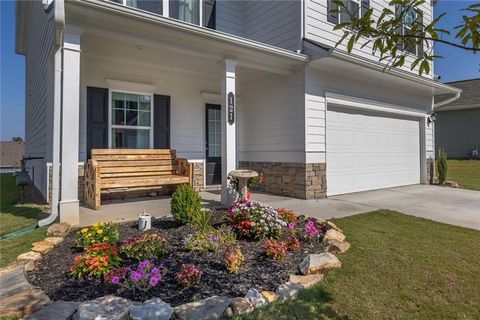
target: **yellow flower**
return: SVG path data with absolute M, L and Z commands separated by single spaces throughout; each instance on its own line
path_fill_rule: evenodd
M 105 225 L 106 224 L 102 222 L 98 224 L 101 226 L 99 227 L 104 227 Z
M 98 228 L 99 227 L 99 223 L 95 223 L 92 225 L 94 228 Z
M 91 233 L 88 233 L 87 236 L 90 237 L 94 234 Z
M 97 234 L 102 234 L 103 232 L 102 228 L 101 230 L 100 228 L 98 231 L 97 229 Z
M 103 236 L 103 241 L 108 241 L 109 239 L 108 235 L 107 237 L 106 235 L 104 238 Z
M 81 230 L 81 234 L 82 233 L 84 234 L 88 232 L 88 228 L 84 228 Z

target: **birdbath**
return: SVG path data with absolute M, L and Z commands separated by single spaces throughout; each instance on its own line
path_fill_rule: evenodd
M 258 177 L 258 173 L 256 171 L 244 169 L 239 169 L 241 170 L 234 170 L 229 173 L 230 176 L 238 179 L 238 191 L 240 195 L 240 200 L 244 200 L 246 197 L 248 190 L 247 183 L 250 178 Z

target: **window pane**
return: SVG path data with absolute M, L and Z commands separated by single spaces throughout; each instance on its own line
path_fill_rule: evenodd
M 138 114 L 138 125 L 141 126 L 150 126 L 150 112 L 148 111 L 139 111 Z
M 126 4 L 129 6 L 133 7 L 161 15 L 163 12 L 163 5 L 162 0 L 127 0 Z
M 126 94 L 126 107 L 127 109 L 131 109 L 135 110 L 138 109 L 138 95 L 132 94 Z
M 150 130 L 121 129 L 114 128 L 112 134 L 112 148 L 128 148 L 132 149 L 141 148 L 150 148 Z
M 140 95 L 139 98 L 139 109 L 142 110 L 150 110 L 151 102 L 151 97 L 146 95 Z
M 345 7 L 340 7 L 340 22 L 347 22 L 351 21 L 351 16 L 359 17 L 359 3 L 353 0 L 346 0 L 345 5 Z
M 125 113 L 123 109 L 113 109 L 112 114 L 112 124 L 117 125 L 124 125 L 125 123 Z
M 195 24 L 199 24 L 199 0 L 170 0 L 169 7 L 170 17 L 178 19 L 187 22 Z
M 126 113 L 126 125 L 131 126 L 137 126 L 138 124 L 138 115 L 137 111 L 127 110 Z
M 125 95 L 126 94 L 113 92 L 112 95 L 112 107 L 115 108 L 120 109 L 125 108 Z

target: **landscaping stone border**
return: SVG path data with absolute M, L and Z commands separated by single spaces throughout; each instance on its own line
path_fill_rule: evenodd
M 130 318 L 135 319 L 156 319 L 167 320 L 171 319 L 194 320 L 213 320 L 225 317 L 230 318 L 251 313 L 277 300 L 284 301 L 295 299 L 300 292 L 322 281 L 324 277 L 323 271 L 342 266 L 335 254 L 346 252 L 351 245 L 345 241 L 345 236 L 341 229 L 331 222 L 321 219 L 311 218 L 330 228 L 326 233 L 323 242 L 323 252 L 306 256 L 299 264 L 299 274 L 292 274 L 287 282 L 279 285 L 275 292 L 269 291 L 259 291 L 254 288 L 249 289 L 243 297 L 230 298 L 219 296 L 215 296 L 173 307 L 158 298 L 154 298 L 142 303 L 135 302 L 111 295 L 76 304 L 71 304 L 65 319 L 84 319 L 98 319 L 113 320 Z M 17 264 L 23 264 L 24 271 L 31 271 L 42 258 L 42 255 L 52 250 L 55 245 L 61 243 L 70 230 L 69 226 L 64 224 L 54 224 L 47 231 L 47 238 L 33 244 L 32 251 L 20 255 L 17 259 Z M 19 305 L 19 315 L 29 316 L 32 312 L 36 312 L 26 319 L 40 319 L 39 316 L 45 314 L 48 308 L 48 313 L 54 312 L 57 306 L 65 312 L 64 300 L 49 303 L 48 296 L 41 304 L 26 309 Z M 0 277 L 9 272 L 8 267 L 0 270 Z M 4 315 L 0 311 L 0 316 Z

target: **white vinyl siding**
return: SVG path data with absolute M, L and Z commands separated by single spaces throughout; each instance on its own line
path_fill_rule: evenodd
M 309 39 L 333 48 L 343 35 L 342 30 L 333 30 L 335 24 L 331 23 L 327 21 L 327 1 L 323 0 L 305 0 L 305 37 Z M 364 42 L 362 38 L 354 47 L 351 53 L 369 60 L 378 61 L 379 57 L 378 56 L 372 56 L 371 51 L 372 45 L 371 43 L 367 45 L 362 49 L 361 47 Z M 378 18 L 383 8 L 387 6 L 389 1 L 385 0 L 370 0 L 370 7 L 374 9 L 373 17 Z M 421 6 L 424 16 L 424 23 L 431 23 L 433 10 L 428 1 Z M 414 56 L 407 56 L 406 63 L 403 69 L 410 72 L 410 65 L 414 60 Z M 340 50 L 346 51 L 346 41 L 337 48 Z M 433 77 L 433 67 L 431 73 L 423 76 Z M 418 74 L 417 70 L 412 71 Z M 393 6 L 391 11 L 394 11 Z
M 47 194 L 47 170 L 46 163 L 51 161 L 52 155 L 53 95 L 53 72 L 54 34 L 53 21 L 49 17 L 45 11 L 41 1 L 32 1 L 32 7 L 31 22 L 30 29 L 27 31 L 29 35 L 29 40 L 25 63 L 26 78 L 25 113 L 25 154 L 36 157 L 43 157 L 43 160 L 36 160 L 27 162 L 29 167 L 34 166 L 34 182 L 45 198 Z

